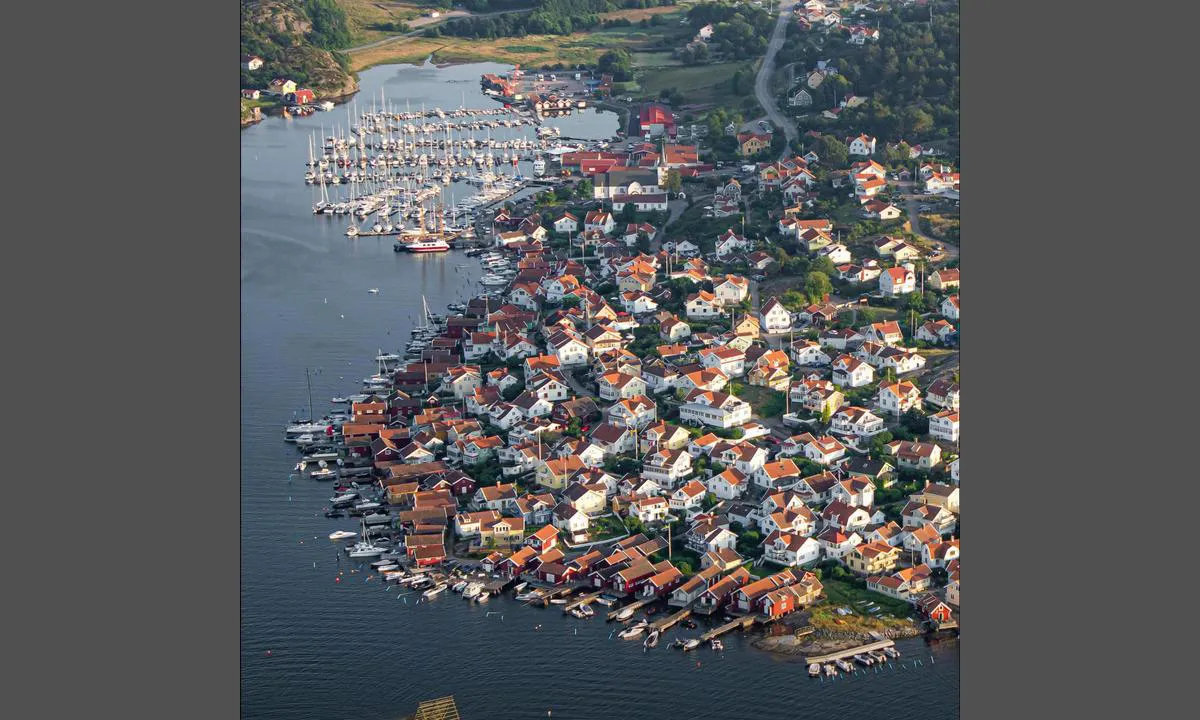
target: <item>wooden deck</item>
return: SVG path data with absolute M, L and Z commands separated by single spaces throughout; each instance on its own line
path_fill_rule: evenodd
M 692 611 L 690 607 L 685 607 L 677 612 L 666 617 L 661 618 L 650 624 L 651 631 L 657 631 L 661 632 L 666 630 L 674 625 L 690 616 Z
M 806 664 L 831 662 L 838 659 L 843 659 L 852 657 L 857 654 L 894 646 L 894 642 L 889 639 L 871 643 L 853 648 L 824 655 L 806 657 Z
M 709 631 L 700 636 L 701 642 L 707 642 L 736 628 L 746 629 L 753 625 L 758 619 L 755 615 L 746 615 L 748 616 L 738 617 L 731 621 Z
M 646 605 L 658 600 L 657 596 L 649 598 L 644 598 L 625 606 L 616 609 L 608 613 L 605 621 L 612 621 L 616 619 L 617 615 L 624 611 L 631 609 L 635 611 Z
M 597 591 L 592 593 L 586 594 L 570 602 L 563 606 L 564 613 L 568 613 L 577 607 L 589 604 L 595 600 L 603 594 L 603 591 Z

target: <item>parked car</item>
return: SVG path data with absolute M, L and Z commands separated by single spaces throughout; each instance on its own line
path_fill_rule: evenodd
M 756 274 L 751 276 L 751 279 L 755 281 L 761 281 L 765 280 L 765 276 L 761 274 Z

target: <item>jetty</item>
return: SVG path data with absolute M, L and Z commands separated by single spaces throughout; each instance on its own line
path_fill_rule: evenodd
M 597 591 L 582 596 L 570 602 L 563 607 L 564 613 L 568 613 L 577 607 L 581 606 L 588 605 L 603 594 L 603 591 Z
M 736 628 L 747 629 L 753 625 L 758 619 L 755 615 L 748 615 L 735 618 L 729 622 L 706 632 L 700 636 L 701 642 L 707 642 Z
M 690 616 L 692 611 L 690 607 L 686 607 L 668 616 L 655 621 L 650 624 L 652 631 L 665 631 L 674 625 Z
M 807 657 L 805 661 L 808 664 L 822 664 L 840 659 L 850 658 L 857 654 L 868 652 L 894 646 L 895 643 L 889 639 L 885 639 L 856 647 L 823 655 Z
M 635 611 L 659 599 L 656 597 L 652 597 L 648 598 L 644 598 L 628 605 L 616 609 L 608 613 L 606 618 L 606 622 L 615 620 L 617 616 L 621 613 L 631 609 Z
M 550 600 L 561 595 L 565 595 L 570 593 L 576 589 L 572 585 L 567 587 L 551 588 L 542 588 L 534 591 L 538 593 L 537 597 L 531 598 L 526 604 L 532 604 L 539 603 L 544 607 L 550 605 Z

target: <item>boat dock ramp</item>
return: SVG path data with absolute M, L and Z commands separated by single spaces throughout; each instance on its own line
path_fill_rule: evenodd
M 851 658 L 855 655 L 894 646 L 895 643 L 891 639 L 886 639 L 864 645 L 823 655 L 807 657 L 805 661 L 808 664 L 822 664 L 834 661 L 840 659 Z

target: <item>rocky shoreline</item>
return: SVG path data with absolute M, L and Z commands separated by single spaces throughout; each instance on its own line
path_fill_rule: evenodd
M 820 655 L 850 648 L 875 641 L 881 637 L 887 639 L 899 639 L 920 636 L 920 631 L 914 623 L 906 626 L 876 631 L 877 637 L 865 632 L 835 632 L 820 630 L 804 635 L 789 634 L 785 635 L 765 636 L 752 642 L 752 646 L 757 649 L 783 655 Z

